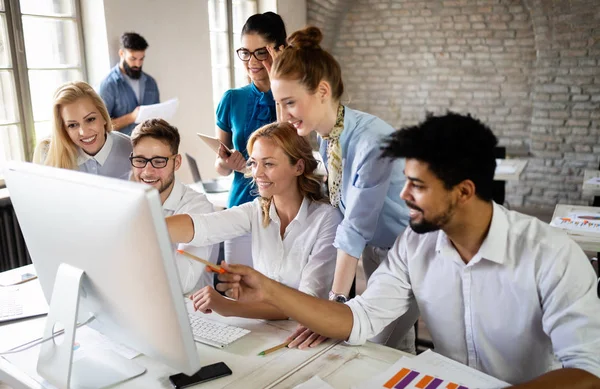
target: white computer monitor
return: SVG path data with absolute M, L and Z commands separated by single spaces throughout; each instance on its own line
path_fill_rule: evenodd
M 48 321 L 65 321 L 65 344 L 69 339 L 68 322 L 75 319 L 78 310 L 79 322 L 83 322 L 92 314 L 95 318 L 89 325 L 112 339 L 153 357 L 190 376 L 199 369 L 201 365 L 191 330 L 158 192 L 147 185 L 73 171 L 19 162 L 8 163 L 5 178 L 12 202 L 43 291 L 50 306 Z M 97 376 L 108 376 L 103 370 L 115 368 L 115 361 L 89 361 L 71 365 L 72 345 L 60 350 L 50 341 L 42 346 L 38 363 L 38 373 L 50 382 L 62 388 L 66 373 L 72 387 L 83 386 L 82 380 L 90 380 L 79 376 L 95 371 Z M 82 272 L 81 282 L 77 280 L 77 270 Z M 68 359 L 68 372 L 65 365 L 61 359 Z

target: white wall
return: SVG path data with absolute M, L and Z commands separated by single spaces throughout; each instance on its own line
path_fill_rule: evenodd
M 84 43 L 88 81 L 92 86 L 97 87 L 105 76 L 110 68 L 109 48 L 108 47 L 106 25 L 104 14 L 104 0 L 80 0 Z
M 134 31 L 143 36 L 149 44 L 143 69 L 157 80 L 162 102 L 174 97 L 179 97 L 179 111 L 170 122 L 179 128 L 181 139 L 180 154 L 187 152 L 197 159 L 202 175 L 208 178 L 215 177 L 214 162 L 215 157 L 213 152 L 206 148 L 195 134 L 199 132 L 214 135 L 215 122 L 212 95 L 210 44 L 208 22 L 208 7 L 206 1 L 189 0 L 166 1 L 162 0 L 81 0 L 83 21 L 84 37 L 86 45 L 86 58 L 90 82 L 95 86 L 118 61 L 119 38 L 124 31 Z M 191 175 L 184 157 L 184 164 L 177 174 L 183 182 L 192 183 Z
M 307 14 L 307 7 L 306 0 L 259 0 L 258 9 L 260 13 L 270 11 L 278 13 L 283 19 L 286 25 L 286 30 L 288 35 L 306 26 Z
M 289 35 L 294 32 L 305 27 L 307 22 L 307 7 L 306 0 L 277 0 L 277 12 L 283 19 L 286 25 L 286 30 Z

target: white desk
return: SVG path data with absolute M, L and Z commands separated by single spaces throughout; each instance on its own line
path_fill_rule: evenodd
M 335 388 L 349 388 L 384 371 L 398 360 L 402 356 L 414 357 L 415 356 L 392 348 L 368 342 L 364 346 L 356 347 L 350 346 L 340 343 L 320 354 L 307 364 L 281 378 L 281 380 L 268 388 L 279 389 L 292 388 L 306 381 L 316 375 Z
M 267 322 L 256 320 L 237 318 L 221 318 L 217 319 L 252 330 L 252 332 L 224 349 L 220 349 L 196 343 L 202 366 L 223 361 L 233 370 L 233 375 L 198 385 L 199 388 L 207 389 L 226 388 L 253 388 L 260 389 L 269 387 L 280 380 L 280 378 L 334 346 L 331 341 L 314 349 L 302 350 L 284 348 L 265 357 L 256 355 L 265 349 L 281 343 L 296 327 L 296 323 L 292 321 Z M 0 357 L 0 380 L 15 388 L 42 388 L 41 379 L 35 371 L 39 349 L 34 349 L 19 354 L 17 363 L 25 368 L 20 368 L 6 359 Z M 172 388 L 167 377 L 178 372 L 175 370 L 145 355 L 140 355 L 133 360 L 146 368 L 147 372 L 140 376 L 118 385 L 118 388 Z M 0 339 L 9 339 L 24 331 L 30 334 L 42 334 L 45 323 L 45 317 L 41 317 L 0 326 Z
M 494 180 L 499 181 L 518 181 L 521 174 L 528 162 L 528 160 L 522 159 L 497 159 L 497 163 L 496 171 L 494 176 Z M 509 170 L 510 172 L 505 171 Z

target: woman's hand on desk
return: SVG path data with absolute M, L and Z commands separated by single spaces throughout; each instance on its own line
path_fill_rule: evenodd
M 211 287 L 207 286 L 192 294 L 189 298 L 193 301 L 194 309 L 203 313 L 208 314 L 212 313 L 214 311 L 223 316 L 228 316 L 228 308 L 232 301 L 224 297 Z
M 291 348 L 298 347 L 298 349 L 303 349 L 311 347 L 315 347 L 323 342 L 329 338 L 322 336 L 299 324 L 293 334 L 288 337 L 285 341 L 290 341 L 289 345 L 286 347 Z

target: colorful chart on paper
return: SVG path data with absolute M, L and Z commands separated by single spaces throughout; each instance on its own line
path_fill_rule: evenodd
M 464 389 L 468 389 L 467 387 L 448 381 L 443 380 L 430 375 L 420 373 L 418 371 L 406 368 L 402 368 L 382 386 L 388 389 Z

